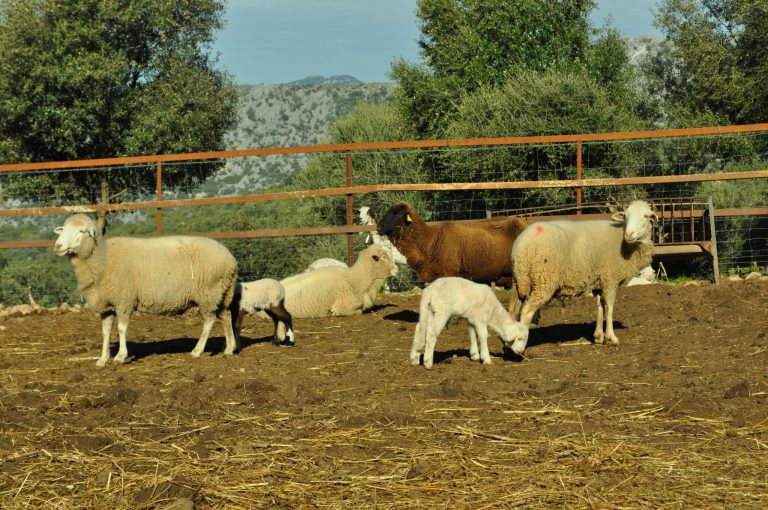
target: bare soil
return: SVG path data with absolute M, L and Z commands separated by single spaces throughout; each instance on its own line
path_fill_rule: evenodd
M 454 321 L 440 337 L 433 370 L 408 365 L 408 353 L 417 317 L 419 293 L 384 294 L 373 311 L 358 317 L 296 320 L 296 347 L 271 345 L 271 321 L 247 317 L 241 354 L 223 357 L 223 332 L 218 325 L 202 359 L 189 357 L 202 324 L 195 314 L 175 317 L 136 316 L 129 327 L 131 363 L 98 369 L 94 363 L 100 352 L 100 321 L 91 313 L 52 313 L 6 319 L 0 326 L 0 508 L 176 509 L 271 508 L 496 508 L 500 507 L 657 508 L 768 508 L 768 281 L 754 280 L 701 286 L 654 285 L 621 289 L 616 308 L 618 348 L 591 344 L 594 316 L 591 298 L 545 307 L 540 326 L 532 331 L 526 359 L 503 359 L 501 344 L 492 334 L 493 363 L 487 367 L 469 360 L 467 331 L 463 321 Z

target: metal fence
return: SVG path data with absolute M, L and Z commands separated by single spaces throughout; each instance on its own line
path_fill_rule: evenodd
M 291 237 L 309 238 L 317 250 L 304 250 L 303 257 L 345 256 L 350 264 L 370 225 L 355 224 L 355 206 L 377 204 L 379 209 L 405 195 L 417 198 L 426 219 L 464 219 L 485 217 L 491 209 L 523 214 L 533 204 L 554 204 L 547 214 L 580 214 L 603 209 L 634 196 L 643 196 L 658 204 L 701 203 L 714 194 L 714 222 L 718 235 L 719 270 L 768 265 L 768 124 L 687 129 L 576 135 L 361 143 L 60 162 L 0 165 L 0 197 L 5 200 L 0 216 L 0 264 L 1 286 L 8 281 L 8 253 L 17 261 L 26 254 L 54 245 L 50 228 L 74 211 L 110 212 L 130 235 L 196 234 L 232 242 L 284 241 L 289 253 Z M 297 157 L 315 159 L 333 170 L 315 187 L 250 192 L 236 187 L 238 175 L 231 175 L 226 162 L 238 158 L 271 158 L 289 168 Z M 206 217 L 211 208 L 223 208 L 234 216 L 244 204 L 279 204 L 287 201 L 332 202 L 341 213 L 334 219 L 318 217 L 296 226 L 277 209 L 265 228 L 233 228 L 231 223 Z M 42 279 L 40 267 L 31 261 L 27 276 L 19 266 L 12 270 L 13 283 L 35 295 L 46 294 L 35 281 Z M 253 265 L 241 265 L 242 280 L 268 275 L 284 277 Z M 686 222 L 684 206 L 664 212 L 681 225 Z M 76 182 L 87 190 L 86 195 L 67 192 L 67 184 Z M 346 249 L 343 254 L 325 252 L 341 238 Z M 119 193 L 102 188 L 106 180 L 121 182 Z

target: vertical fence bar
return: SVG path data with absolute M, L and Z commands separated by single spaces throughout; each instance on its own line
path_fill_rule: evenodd
M 578 141 L 576 145 L 576 179 L 581 181 L 582 177 L 582 141 Z M 576 214 L 581 216 L 582 210 L 582 188 L 577 186 L 576 191 L 576 202 L 577 210 Z
M 156 197 L 158 201 L 161 201 L 163 197 L 162 186 L 162 163 L 157 161 L 156 172 Z M 162 235 L 162 208 L 158 207 L 156 211 L 156 235 Z
M 352 151 L 346 151 L 346 187 L 351 187 L 353 183 L 352 164 Z M 353 225 L 353 194 L 346 194 L 346 223 L 349 228 Z M 354 257 L 353 234 L 348 232 L 347 237 L 347 262 L 350 267 L 354 264 Z
M 711 239 L 711 247 L 713 262 L 713 269 L 715 284 L 720 285 L 720 280 L 719 263 L 717 247 L 717 241 L 714 206 L 712 196 L 709 196 L 707 204 L 709 213 L 709 219 Z

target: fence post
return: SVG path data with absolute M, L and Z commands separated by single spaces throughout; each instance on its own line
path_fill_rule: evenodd
M 346 151 L 346 187 L 351 187 L 353 182 L 352 165 L 352 151 Z M 352 194 L 346 194 L 346 225 L 350 228 L 353 224 L 353 198 Z M 347 234 L 347 264 L 351 267 L 354 263 L 354 256 L 353 235 L 351 232 Z
M 708 196 L 709 219 L 710 227 L 711 248 L 713 261 L 713 269 L 715 282 L 716 286 L 720 284 L 719 259 L 718 259 L 716 230 L 714 208 L 712 196 Z
M 157 161 L 156 174 L 156 200 L 161 201 L 163 197 L 162 186 L 162 163 Z M 162 235 L 162 208 L 158 207 L 156 211 L 156 235 Z
M 576 179 L 581 181 L 582 177 L 582 141 L 578 141 L 576 147 Z M 577 186 L 576 191 L 576 202 L 577 210 L 576 214 L 581 216 L 582 210 L 582 188 Z

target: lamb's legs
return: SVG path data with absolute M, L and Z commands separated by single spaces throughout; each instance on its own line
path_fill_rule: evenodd
M 604 343 L 603 318 L 603 307 L 601 295 L 598 294 L 595 296 L 596 300 L 596 326 L 594 334 L 595 343 L 600 344 Z
M 110 338 L 112 326 L 115 315 L 112 313 L 106 313 L 101 315 L 102 321 L 102 334 L 103 338 L 102 351 L 101 355 L 96 364 L 99 367 L 103 367 L 108 363 L 110 354 Z
M 200 357 L 204 351 L 210 332 L 215 321 L 215 314 L 208 314 L 203 317 L 204 319 L 203 329 L 200 337 L 196 345 L 192 351 L 191 350 L 191 355 L 196 358 Z M 229 318 L 231 321 L 231 314 Z M 225 328 L 225 335 L 226 333 L 226 326 Z
M 470 339 L 470 359 L 477 362 L 480 358 L 480 354 L 478 348 L 477 338 L 477 334 L 474 325 L 470 323 L 468 326 L 468 330 Z
M 420 353 L 425 349 L 426 317 L 422 317 L 418 322 L 416 326 L 409 358 L 411 365 L 418 365 L 420 360 Z
M 438 335 L 442 332 L 450 317 L 451 316 L 434 314 L 427 326 L 426 337 L 424 352 L 424 367 L 430 369 L 433 365 L 434 350 Z
M 613 312 L 616 295 L 616 288 L 606 289 L 605 288 L 603 296 L 606 322 L 605 340 L 608 345 L 619 345 L 619 340 L 614 333 L 613 316 Z
M 127 331 L 130 315 L 124 315 L 118 314 L 117 318 L 118 322 L 117 326 L 119 338 L 119 347 L 118 352 L 114 359 L 114 363 L 124 363 L 128 355 L 127 344 Z
M 477 333 L 479 341 L 480 357 L 481 362 L 486 365 L 491 364 L 491 360 L 487 341 L 488 335 L 487 326 L 482 326 L 474 325 L 474 328 Z
M 288 344 L 294 345 L 295 341 L 294 334 L 292 328 L 292 317 L 284 306 L 284 300 L 274 306 L 271 306 L 269 310 L 264 311 L 273 319 L 275 327 L 273 340 L 273 344 L 278 345 L 285 339 Z M 283 326 L 280 327 L 281 322 Z

